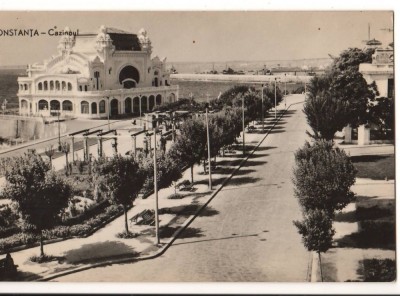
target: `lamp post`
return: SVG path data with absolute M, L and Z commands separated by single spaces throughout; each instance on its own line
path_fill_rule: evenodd
M 62 111 L 58 110 L 57 112 L 58 124 L 58 151 L 61 152 L 61 144 L 60 129 L 60 112 Z
M 107 114 L 108 124 L 108 129 L 110 132 L 110 103 L 109 96 L 105 97 L 107 98 L 107 103 L 108 101 L 107 106 L 107 112 L 108 110 Z
M 275 81 L 274 88 L 274 93 L 275 109 L 275 120 L 277 117 L 277 112 L 276 108 L 277 110 L 276 101 L 276 87 L 277 79 L 275 76 L 274 81 Z
M 264 88 L 264 84 L 262 84 L 261 93 L 262 97 L 261 95 L 262 103 L 261 109 L 262 111 L 261 110 L 262 116 L 262 132 L 264 132 L 264 105 L 263 101 L 264 102 L 263 94 L 264 90 L 263 92 Z
M 285 109 L 286 107 L 286 98 L 287 92 L 286 94 L 287 90 L 286 85 L 287 81 L 286 76 L 286 72 L 285 74 L 285 91 L 284 95 L 285 99 Z
M 155 227 L 156 245 L 160 244 L 159 232 L 159 228 L 158 209 L 158 193 L 157 174 L 157 168 L 156 149 L 156 135 L 157 129 L 156 122 L 154 119 L 153 124 L 154 131 L 153 129 L 154 137 L 154 151 L 153 155 L 154 159 L 154 182 L 155 202 Z
M 211 164 L 210 147 L 210 139 L 209 130 L 208 113 L 208 104 L 207 102 L 206 109 L 206 122 L 207 138 L 208 156 L 208 162 L 209 180 L 209 190 L 212 190 L 212 185 L 211 168 Z
M 243 141 L 243 156 L 245 156 L 245 119 L 244 102 L 244 96 L 242 96 L 242 125 Z

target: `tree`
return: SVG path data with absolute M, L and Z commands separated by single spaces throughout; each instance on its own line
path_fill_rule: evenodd
M 4 189 L 3 196 L 16 202 L 18 211 L 23 219 L 25 229 L 34 233 L 40 235 L 40 256 L 44 257 L 43 244 L 43 231 L 56 225 L 61 219 L 60 214 L 68 205 L 68 201 L 72 193 L 72 187 L 52 171 L 49 171 L 49 164 L 43 161 L 41 157 L 35 153 L 29 153 L 20 157 L 12 158 L 12 164 L 8 168 L 5 175 L 6 181 L 6 185 Z
M 394 102 L 393 98 L 381 97 L 376 99 L 376 102 L 370 105 L 369 110 L 369 120 L 373 123 L 377 125 L 381 134 L 388 138 L 393 139 L 394 135 L 394 124 L 395 126 L 394 116 L 395 112 L 394 107 Z
M 338 99 L 348 102 L 349 105 L 346 113 L 347 123 L 355 126 L 366 123 L 368 106 L 369 102 L 374 100 L 378 93 L 375 83 L 369 84 L 366 82 L 359 70 L 359 65 L 362 63 L 371 63 L 374 50 L 370 49 L 362 50 L 355 48 L 349 48 L 341 53 L 334 61 L 328 72 L 330 79 L 329 91 Z
M 333 222 L 331 216 L 325 210 L 315 209 L 303 213 L 303 221 L 292 221 L 297 228 L 299 233 L 302 237 L 303 245 L 310 251 L 316 251 L 319 257 L 321 280 L 323 281 L 322 267 L 321 256 L 321 252 L 325 252 L 331 247 L 335 231 L 332 227 Z
M 333 140 L 335 133 L 348 124 L 348 119 L 347 117 L 349 105 L 348 101 L 343 101 L 337 98 L 327 89 L 330 82 L 330 78 L 326 77 L 314 77 L 311 81 L 309 88 L 309 93 L 306 99 L 303 111 L 306 116 L 307 121 L 313 132 L 313 134 L 308 134 L 315 139 Z
M 169 153 L 171 158 L 177 163 L 183 163 L 191 167 L 191 181 L 193 184 L 193 167 L 195 164 L 199 164 L 204 154 L 207 139 L 206 138 L 206 128 L 203 119 L 194 119 L 192 120 L 188 120 L 184 122 L 180 129 L 180 134 L 172 146 Z
M 182 174 L 181 169 L 179 166 L 179 162 L 177 162 L 170 156 L 169 152 L 165 154 L 160 151 L 156 151 L 157 175 L 157 181 L 158 189 L 160 189 L 168 187 L 174 182 L 181 178 Z M 140 164 L 140 166 L 146 177 L 143 188 L 145 188 L 148 192 L 154 188 L 154 161 L 153 157 L 146 157 L 142 154 L 138 154 L 138 161 Z
M 301 205 L 306 211 L 318 209 L 324 210 L 332 216 L 335 210 L 342 210 L 354 197 L 354 193 L 349 189 L 355 182 L 356 170 L 348 157 L 344 151 L 337 148 L 333 148 L 333 143 L 321 139 L 312 145 L 306 142 L 303 148 L 299 149 L 295 154 L 295 165 L 293 181 L 295 188 L 295 195 L 298 199 Z
M 340 131 L 348 124 L 355 126 L 366 123 L 368 119 L 368 110 L 369 104 L 375 100 L 375 96 L 378 94 L 375 82 L 368 85 L 359 70 L 360 63 L 367 63 L 372 61 L 373 50 L 362 50 L 355 48 L 351 48 L 342 52 L 334 61 L 326 73 L 321 77 L 314 77 L 311 81 L 308 87 L 308 97 L 303 111 L 306 114 L 308 122 L 314 133 L 313 137 L 317 139 L 324 138 L 322 139 L 332 140 L 336 131 Z
M 145 177 L 138 164 L 132 156 L 126 157 L 119 155 L 115 155 L 109 160 L 103 159 L 99 159 L 94 162 L 93 168 L 95 183 L 104 190 L 111 203 L 122 205 L 124 211 L 125 233 L 129 233 L 127 218 L 127 210 L 129 206 L 135 199 L 138 193 L 141 189 L 144 183 Z
M 53 145 L 51 145 L 45 148 L 45 153 L 48 158 L 49 156 L 50 166 L 51 168 L 52 166 L 52 159 L 55 153 L 55 148 L 54 150 Z
M 66 165 L 65 170 L 66 170 L 65 172 L 68 177 L 69 172 L 69 168 L 68 155 L 70 151 L 70 144 L 66 142 L 62 142 L 61 145 L 61 153 L 62 151 L 65 155 L 66 159 Z

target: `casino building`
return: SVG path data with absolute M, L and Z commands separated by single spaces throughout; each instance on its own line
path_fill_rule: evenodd
M 101 26 L 98 33 L 72 35 L 69 28 L 65 28 L 64 33 L 59 42 L 57 55 L 40 63 L 28 65 L 26 77 L 18 77 L 19 90 L 18 94 L 20 115 L 47 116 L 53 115 L 68 116 L 80 118 L 101 118 L 123 114 L 131 114 L 140 115 L 145 112 L 150 112 L 156 105 L 177 100 L 179 92 L 179 86 L 170 86 L 169 73 L 166 69 L 166 59 L 161 60 L 158 56 L 151 58 L 152 50 L 151 42 L 144 28 L 135 34 L 112 28 Z

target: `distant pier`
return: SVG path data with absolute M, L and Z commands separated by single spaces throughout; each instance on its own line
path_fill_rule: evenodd
M 173 79 L 191 81 L 199 81 L 222 82 L 227 82 L 250 83 L 265 83 L 272 82 L 276 79 L 280 82 L 308 83 L 315 76 L 311 76 L 287 75 L 236 75 L 214 74 L 171 74 L 169 78 Z

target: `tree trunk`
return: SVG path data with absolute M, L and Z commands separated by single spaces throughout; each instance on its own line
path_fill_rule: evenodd
M 191 167 L 191 182 L 193 185 L 193 164 Z
M 43 257 L 44 255 L 43 240 L 43 233 L 44 232 L 40 231 L 40 256 Z
M 319 251 L 318 253 L 319 259 L 320 270 L 321 282 L 324 282 L 323 278 L 322 267 L 321 255 Z
M 125 220 L 125 232 L 128 233 L 129 233 L 128 225 L 127 214 L 127 210 L 126 205 L 123 205 Z

